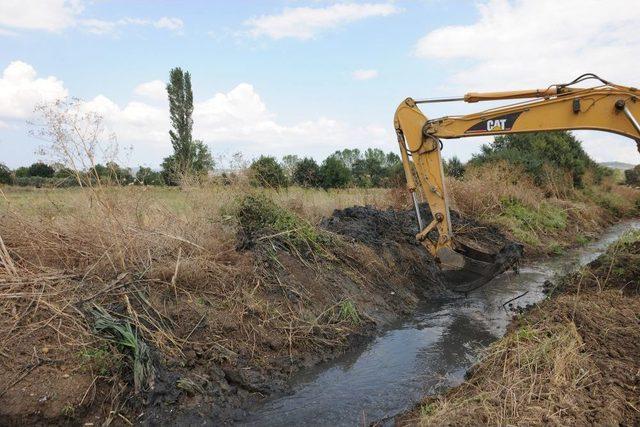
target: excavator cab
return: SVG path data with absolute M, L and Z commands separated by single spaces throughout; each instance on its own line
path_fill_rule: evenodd
M 415 236 L 437 260 L 451 283 L 458 283 L 468 290 L 484 285 L 497 275 L 516 266 L 523 253 L 522 245 L 515 243 L 496 248 L 453 232 L 449 202 L 441 156 L 442 139 L 530 132 L 582 129 L 602 130 L 626 136 L 636 141 L 640 152 L 640 126 L 636 118 L 640 116 L 639 89 L 613 84 L 589 72 L 568 83 L 551 85 L 545 89 L 484 93 L 469 93 L 460 97 L 426 99 L 418 100 L 407 98 L 398 107 L 393 118 L 408 188 L 415 208 L 419 232 Z M 524 101 L 463 116 L 449 116 L 428 120 L 417 105 L 439 102 L 474 102 L 525 99 Z M 420 200 L 427 202 L 431 213 L 429 223 L 425 222 L 420 210 Z M 601 84 L 588 88 L 575 86 L 587 80 L 597 80 Z

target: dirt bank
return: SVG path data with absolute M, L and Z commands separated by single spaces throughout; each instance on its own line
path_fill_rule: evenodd
M 568 276 L 549 287 L 550 298 L 515 318 L 507 335 L 488 349 L 482 361 L 470 371 L 465 382 L 441 396 L 428 398 L 413 410 L 397 419 L 397 425 L 635 425 L 640 424 L 640 321 L 640 285 L 638 281 L 640 254 L 640 234 L 636 233 L 625 237 L 610 247 L 606 253 L 579 272 Z
M 337 211 L 317 228 L 264 197 L 255 194 L 244 198 L 222 222 L 212 222 L 206 214 L 179 230 L 172 229 L 179 220 L 161 217 L 151 224 L 123 202 L 108 204 L 110 210 L 65 217 L 58 216 L 29 218 L 9 212 L 3 214 L 0 232 L 7 249 L 0 263 L 0 321 L 3 340 L 0 349 L 0 424 L 107 422 L 220 422 L 242 418 L 244 408 L 286 387 L 290 374 L 332 357 L 372 335 L 379 326 L 410 311 L 420 299 L 450 296 L 434 260 L 413 238 L 417 231 L 414 212 L 357 207 Z M 507 241 L 497 231 L 456 219 L 456 226 L 499 246 Z M 227 229 L 236 236 L 223 240 Z

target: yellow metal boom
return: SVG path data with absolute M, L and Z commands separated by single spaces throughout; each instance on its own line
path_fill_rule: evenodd
M 586 74 L 567 84 L 552 85 L 546 89 L 487 93 L 469 93 L 462 97 L 418 100 L 407 98 L 397 108 L 394 121 L 408 187 L 416 207 L 420 231 L 417 237 L 437 259 L 455 264 L 461 261 L 454 253 L 468 253 L 468 249 L 452 233 L 448 199 L 445 185 L 441 154 L 441 139 L 543 131 L 586 129 L 606 131 L 626 136 L 636 141 L 640 152 L 640 126 L 636 118 L 640 118 L 640 92 L 636 88 L 617 85 L 607 82 L 592 74 Z M 536 98 L 532 100 L 461 116 L 450 116 L 429 120 L 416 105 L 423 103 L 459 101 L 470 102 L 517 99 Z M 420 188 L 433 214 L 433 219 L 430 224 L 422 224 L 415 192 Z M 603 84 L 590 88 L 580 88 L 571 86 L 587 79 L 598 79 Z M 430 239 L 428 235 L 433 229 L 438 231 L 438 239 Z

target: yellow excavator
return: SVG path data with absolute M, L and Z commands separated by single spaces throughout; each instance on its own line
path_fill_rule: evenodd
M 640 152 L 640 125 L 637 119 L 640 115 L 640 93 L 637 88 L 618 85 L 602 79 L 594 74 L 587 73 L 568 83 L 551 85 L 545 89 L 482 93 L 469 93 L 460 97 L 421 99 L 406 98 L 395 111 L 394 122 L 408 188 L 416 211 L 419 232 L 416 237 L 441 265 L 444 270 L 473 272 L 480 276 L 474 282 L 482 284 L 511 267 L 521 255 L 521 250 L 492 252 L 477 242 L 471 241 L 452 232 L 449 201 L 445 185 L 441 153 L 443 139 L 531 132 L 582 129 L 606 131 L 626 136 L 636 141 Z M 429 120 L 418 107 L 419 104 L 462 101 L 468 103 L 516 99 L 528 100 L 463 116 L 448 116 Z M 421 193 L 428 204 L 432 215 L 431 223 L 425 224 L 421 215 L 417 193 Z M 584 88 L 576 85 L 587 80 L 599 80 L 598 86 Z

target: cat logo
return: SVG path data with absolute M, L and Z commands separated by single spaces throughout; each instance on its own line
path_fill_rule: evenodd
M 486 121 L 487 125 L 486 127 L 487 131 L 502 131 L 506 129 L 506 119 L 497 119 L 495 120 L 488 120 Z
M 516 112 L 484 120 L 477 123 L 468 129 L 465 133 L 470 134 L 478 134 L 490 132 L 506 132 L 510 131 L 521 113 L 522 112 Z

